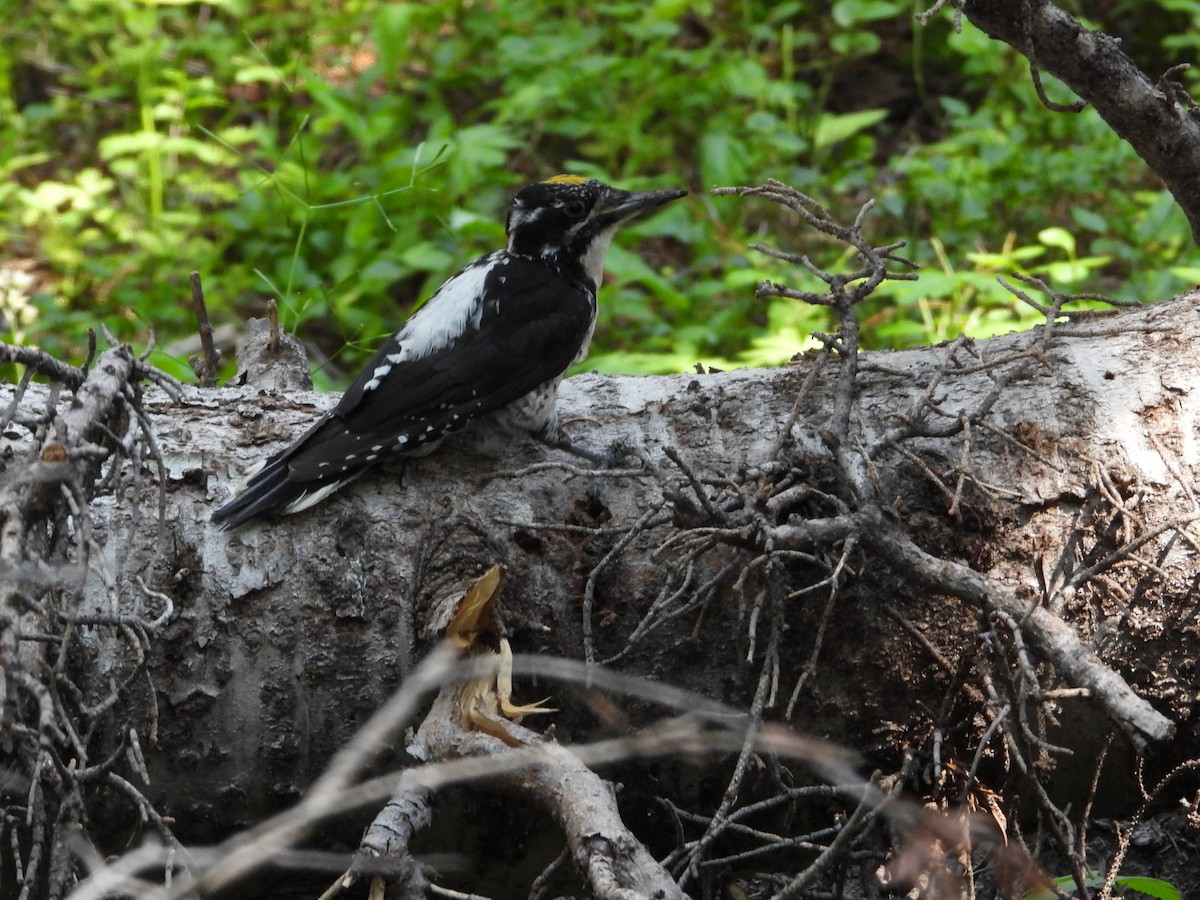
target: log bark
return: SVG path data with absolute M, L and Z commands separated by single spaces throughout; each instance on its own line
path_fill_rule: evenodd
M 573 440 L 598 448 L 621 440 L 635 449 L 626 467 L 600 473 L 531 443 L 463 433 L 427 460 L 380 468 L 308 513 L 225 533 L 207 523 L 247 467 L 302 432 L 337 397 L 306 392 L 273 393 L 248 385 L 212 390 L 185 388 L 178 399 L 148 387 L 141 403 L 164 468 L 137 456 L 90 502 L 88 578 L 71 614 L 81 624 L 65 642 L 79 709 L 91 709 L 93 759 L 138 733 L 148 781 L 139 788 L 186 841 L 208 842 L 295 801 L 428 648 L 420 633 L 436 600 L 501 561 L 511 574 L 504 602 L 515 650 L 603 662 L 779 719 L 790 705 L 794 727 L 840 741 L 880 763 L 894 762 L 898 747 L 937 739 L 938 753 L 970 758 L 982 727 L 944 734 L 933 709 L 971 704 L 995 685 L 990 675 L 971 693 L 983 656 L 1010 661 L 1017 697 L 1058 717 L 1053 742 L 1075 747 L 1084 768 L 1105 729 L 1175 760 L 1196 746 L 1194 648 L 1200 567 L 1195 480 L 1200 465 L 1200 293 L 1170 302 L 992 340 L 861 356 L 854 397 L 853 440 L 834 447 L 824 429 L 840 374 L 822 353 L 781 369 L 639 378 L 581 376 L 565 381 L 560 401 Z M 555 695 L 557 739 L 565 744 L 604 729 L 572 692 L 535 678 L 523 696 Z M 34 437 L 17 419 L 7 432 L 12 471 Z M 617 695 L 618 716 L 645 723 L 661 710 Z M 154 625 L 140 650 L 112 621 Z M 137 665 L 135 648 L 147 662 L 108 709 L 95 709 Z M 46 403 L 45 389 L 29 385 L 21 404 Z M 627 788 L 647 804 L 654 788 Z

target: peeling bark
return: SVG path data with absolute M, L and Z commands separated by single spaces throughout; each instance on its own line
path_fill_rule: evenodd
M 582 468 L 535 445 L 462 434 L 435 457 L 376 471 L 306 514 L 225 534 L 206 522 L 247 467 L 298 434 L 337 397 L 299 392 L 280 395 L 249 386 L 184 390 L 180 402 L 149 388 L 141 405 L 162 456 L 165 482 L 142 456 L 91 503 L 89 574 L 73 615 L 97 623 L 107 616 L 161 622 L 144 652 L 146 664 L 90 739 L 93 759 L 131 727 L 141 736 L 148 783 L 138 787 L 189 841 L 209 841 L 294 801 L 425 651 L 418 632 L 436 598 L 499 561 L 510 571 L 509 624 L 517 650 L 583 658 L 589 641 L 596 659 L 747 708 L 759 686 L 767 717 L 779 717 L 794 690 L 797 728 L 832 737 L 883 763 L 899 743 L 927 746 L 933 709 L 973 708 L 1011 664 L 1014 704 L 1054 712 L 1053 740 L 1089 755 L 1097 743 L 1097 709 L 1133 742 L 1165 743 L 1168 760 L 1195 746 L 1194 646 L 1200 577 L 1194 485 L 1200 462 L 1200 318 L 1195 293 L 1170 303 L 1056 325 L 1052 341 L 1043 332 L 860 357 L 849 440 L 833 446 L 825 430 L 839 374 L 817 354 L 784 369 L 654 378 L 576 377 L 565 382 L 560 403 L 574 438 L 595 447 L 630 440 L 641 464 L 603 473 Z M 68 638 L 81 709 L 104 701 L 110 682 L 139 671 L 120 629 L 86 628 Z M 555 696 L 557 737 L 564 742 L 596 732 L 594 714 L 564 690 Z M 940 732 L 938 753 L 969 760 L 981 735 L 978 727 Z M 612 717 L 643 723 L 655 711 L 616 696 Z M 920 436 L 889 441 L 898 424 L 925 407 Z M 29 452 L 33 434 L 15 422 L 5 439 L 17 454 Z M 867 490 L 881 503 L 882 518 L 855 514 L 853 504 Z M 754 487 L 779 478 L 780 469 L 804 473 L 759 498 Z M 30 384 L 24 403 L 45 405 L 46 389 Z M 938 429 L 981 411 L 967 431 Z M 960 674 L 990 672 L 977 689 Z M 165 516 L 155 515 L 158 488 L 165 489 Z

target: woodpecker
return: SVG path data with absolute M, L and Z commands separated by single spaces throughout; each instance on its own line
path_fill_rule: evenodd
M 604 256 L 620 225 L 686 195 L 682 190 L 627 192 L 594 180 L 562 175 L 524 187 L 513 198 L 506 217 L 507 248 L 484 255 L 445 282 L 380 348 L 336 405 L 291 446 L 264 461 L 249 474 L 236 496 L 212 515 L 225 528 L 237 527 L 256 517 L 275 513 L 290 514 L 310 508 L 384 458 L 425 455 L 447 435 L 488 414 L 506 429 L 526 431 L 542 441 L 567 446 L 559 432 L 555 398 L 565 370 L 586 356 L 595 326 Z

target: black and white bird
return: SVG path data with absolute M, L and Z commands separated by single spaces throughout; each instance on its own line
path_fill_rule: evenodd
M 574 176 L 560 176 L 524 187 L 513 199 L 506 219 L 507 247 L 483 256 L 449 279 L 376 353 L 336 406 L 290 447 L 264 461 L 249 475 L 237 495 L 212 516 L 227 529 L 263 515 L 296 513 L 315 505 L 380 460 L 395 456 L 419 456 L 430 451 L 448 434 L 485 415 L 551 443 L 561 443 L 555 402 L 558 386 L 568 367 L 586 356 L 595 325 L 604 256 L 619 226 L 687 194 L 681 190 L 629 192 Z

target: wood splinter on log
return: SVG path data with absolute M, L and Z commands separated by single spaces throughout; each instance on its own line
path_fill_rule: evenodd
M 545 701 L 522 706 L 512 704 L 512 651 L 498 616 L 497 605 L 507 568 L 499 564 L 492 567 L 477 580 L 462 598 L 451 607 L 452 616 L 443 633 L 443 638 L 463 654 L 475 657 L 495 657 L 498 661 L 497 673 L 469 680 L 455 688 L 456 706 L 460 724 L 488 734 L 513 747 L 525 746 L 528 742 L 512 732 L 510 726 L 531 714 L 549 713 L 558 711 L 544 706 Z
M 528 766 L 502 769 L 483 778 L 486 788 L 527 798 L 550 813 L 564 833 L 569 853 L 580 876 L 599 900 L 635 900 L 652 897 L 662 900 L 683 900 L 686 895 L 621 821 L 613 789 L 565 747 L 519 724 L 524 715 L 555 712 L 540 702 L 523 706 L 512 703 L 512 654 L 496 609 L 507 569 L 500 563 L 490 568 L 461 595 L 453 595 L 435 608 L 429 628 L 464 656 L 495 659 L 494 672 L 443 687 L 407 749 L 411 755 L 428 763 L 520 752 L 529 756 Z M 332 898 L 368 875 L 372 880 L 370 897 L 383 897 L 387 884 L 390 896 L 422 898 L 427 883 L 420 864 L 408 851 L 412 836 L 431 821 L 427 787 L 400 788 L 366 830 L 351 868 L 320 899 Z

